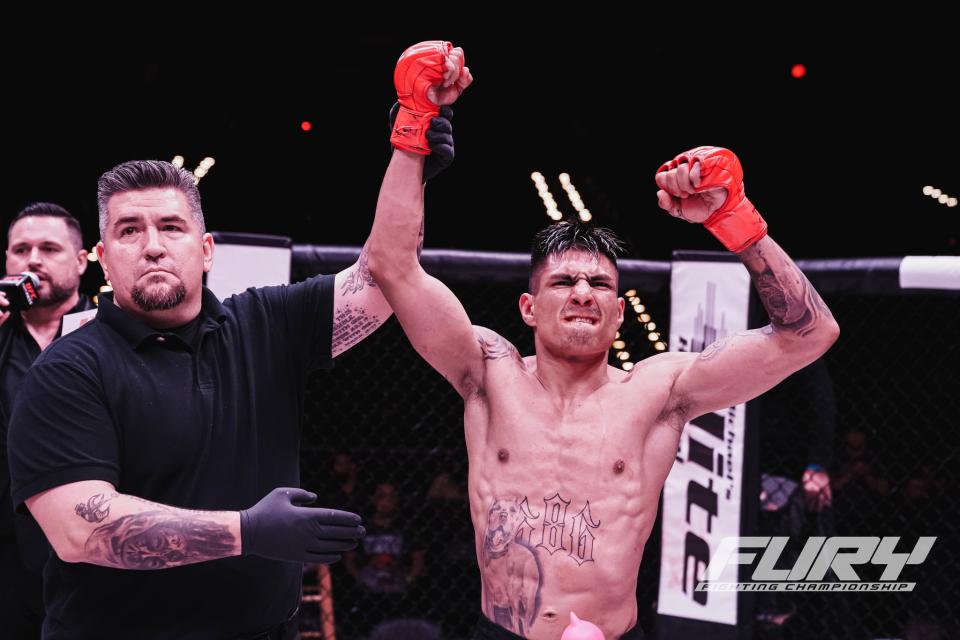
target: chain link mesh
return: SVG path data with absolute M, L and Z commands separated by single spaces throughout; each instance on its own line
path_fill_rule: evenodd
M 823 360 L 795 375 L 757 401 L 761 456 L 758 463 L 766 492 L 758 501 L 760 534 L 800 536 L 815 535 L 899 535 L 910 546 L 922 535 L 940 536 L 926 564 L 908 567 L 901 579 L 917 582 L 915 593 L 790 594 L 757 598 L 753 638 L 960 638 L 952 577 L 960 563 L 954 542 L 957 538 L 957 417 L 960 413 L 960 341 L 956 336 L 960 297 L 939 294 L 868 296 L 837 294 L 825 297 L 844 333 Z M 480 585 L 466 490 L 467 464 L 460 399 L 456 392 L 416 354 L 393 318 L 376 333 L 337 359 L 334 370 L 312 375 L 307 393 L 301 469 L 303 486 L 319 492 L 323 503 L 360 512 L 370 532 L 362 548 L 336 566 L 305 568 L 300 637 L 346 640 L 357 638 L 466 638 L 479 613 Z M 499 331 L 525 355 L 533 352 L 532 333 L 520 318 L 516 302 L 526 283 L 463 282 L 445 278 L 475 323 Z M 660 533 L 659 520 L 647 544 L 638 584 L 639 622 L 648 633 L 655 630 Z M 832 504 L 818 511 L 805 503 L 803 485 L 805 465 L 821 464 L 832 488 Z M 628 306 L 621 337 L 633 362 L 656 353 L 647 330 Z M 668 335 L 669 303 L 666 289 L 636 292 L 664 339 Z M 878 579 L 881 567 L 858 567 L 862 579 Z M 309 276 L 309 265 L 298 266 L 294 278 Z M 612 349 L 610 364 L 621 366 Z

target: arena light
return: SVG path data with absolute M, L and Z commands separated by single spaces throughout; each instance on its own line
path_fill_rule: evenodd
M 948 207 L 953 207 L 957 206 L 957 198 L 950 195 L 941 189 L 931 185 L 927 185 L 922 188 L 923 195 L 928 196 L 940 203 Z
M 655 343 L 651 346 L 657 351 L 662 351 L 666 350 L 666 344 L 660 341 L 660 334 L 655 331 L 657 325 L 653 322 L 649 313 L 646 313 L 646 307 L 642 302 L 635 289 L 631 289 L 623 292 L 623 297 L 628 300 L 636 316 L 637 321 L 644 325 L 644 329 L 648 332 L 648 337 L 649 341 Z M 622 337 L 620 331 L 617 331 L 613 342 L 611 348 L 614 352 L 614 358 L 621 360 L 625 360 L 629 357 L 629 353 L 625 351 L 628 343 Z M 624 367 L 627 371 L 634 365 L 630 363 L 630 367 Z
M 576 211 L 580 220 L 584 222 L 589 222 L 592 218 L 592 214 L 585 205 L 579 193 L 574 186 L 568 173 L 561 173 L 558 178 L 570 202 Z
M 201 179 L 206 176 L 215 163 L 215 159 L 208 156 L 203 159 L 198 166 L 194 169 L 193 173 L 195 177 L 195 184 L 199 184 Z
M 623 362 L 621 365 L 622 369 L 626 371 L 630 371 L 634 367 L 634 363 L 627 361 L 628 362 Z
M 208 156 L 203 158 L 193 172 L 194 178 L 194 184 L 198 184 L 203 177 L 207 175 L 209 171 L 215 164 L 215 158 Z M 183 168 L 185 161 L 184 155 L 177 155 L 171 160 L 171 164 L 179 168 Z
M 529 175 L 534 184 L 538 194 L 541 199 L 544 206 L 546 215 L 553 221 L 559 221 L 564 217 L 559 210 L 556 202 L 542 174 L 538 171 L 534 171 Z

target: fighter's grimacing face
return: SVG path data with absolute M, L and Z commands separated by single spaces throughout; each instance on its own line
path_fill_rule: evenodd
M 520 300 L 521 312 L 526 323 L 534 328 L 540 342 L 552 349 L 558 349 L 572 356 L 606 353 L 623 319 L 624 300 L 617 294 L 618 276 L 615 265 L 605 256 L 581 250 L 571 250 L 562 254 L 549 256 L 546 262 L 540 269 L 535 293 L 525 293 Z

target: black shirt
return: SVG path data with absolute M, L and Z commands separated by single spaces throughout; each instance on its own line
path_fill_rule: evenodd
M 276 486 L 299 486 L 299 448 L 305 380 L 309 371 L 331 365 L 333 276 L 319 276 L 295 285 L 252 289 L 221 303 L 205 288 L 194 340 L 183 341 L 176 331 L 156 332 L 104 297 L 96 319 L 47 348 L 31 369 L 10 424 L 10 458 L 14 506 L 21 510 L 26 499 L 44 490 L 77 481 L 101 480 L 113 483 L 119 492 L 178 507 L 207 510 L 237 510 L 250 507 Z M 298 605 L 302 566 L 247 555 L 154 571 L 120 570 L 84 563 L 64 563 L 54 555 L 45 570 L 46 638 L 130 637 L 181 638 L 222 638 L 268 630 L 286 620 Z M 69 509 L 62 517 L 79 518 Z
M 15 399 L 19 394 L 28 369 L 41 352 L 40 347 L 25 325 L 19 312 L 14 312 L 0 328 L 0 541 L 13 538 L 14 532 L 14 513 L 10 497 L 9 475 L 6 448 L 7 427 Z M 86 296 L 81 294 L 77 303 L 67 314 L 88 310 L 94 308 L 92 301 Z M 18 520 L 18 528 L 25 522 Z M 59 339 L 63 321 L 57 335 Z

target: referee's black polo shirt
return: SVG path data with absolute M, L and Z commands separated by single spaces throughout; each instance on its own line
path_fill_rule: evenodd
M 208 290 L 203 291 L 202 310 L 193 332 L 157 332 L 114 305 L 110 295 L 103 296 L 96 319 L 51 345 L 29 371 L 10 421 L 9 450 L 14 507 L 24 509 L 25 499 L 50 488 L 82 480 L 103 480 L 114 484 L 119 492 L 183 508 L 210 510 L 237 510 L 249 507 L 277 486 L 299 486 L 299 448 L 305 381 L 310 370 L 330 367 L 334 276 L 319 276 L 298 284 L 249 290 L 222 303 Z M 283 622 L 298 606 L 301 566 L 254 557 L 237 557 L 154 571 L 120 570 L 83 563 L 66 563 L 54 556 L 45 569 L 46 638 L 221 638 L 267 630 Z M 70 507 L 61 517 L 80 519 Z

